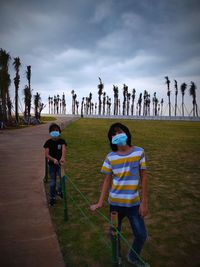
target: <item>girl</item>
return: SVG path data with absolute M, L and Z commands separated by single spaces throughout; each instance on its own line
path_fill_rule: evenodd
M 112 152 L 108 154 L 103 164 L 101 171 L 105 176 L 100 196 L 98 202 L 90 206 L 90 210 L 94 211 L 99 208 L 101 208 L 109 190 L 109 196 L 108 201 L 110 205 L 110 212 L 115 211 L 118 213 L 118 224 L 119 230 L 120 232 L 123 218 L 127 217 L 130 223 L 134 236 L 132 247 L 127 256 L 127 261 L 135 266 L 150 266 L 146 263 L 141 261 L 137 255 L 139 255 L 147 238 L 147 231 L 145 226 L 144 219 L 148 212 L 147 180 L 146 167 L 144 151 L 142 148 L 131 145 L 131 135 L 128 128 L 124 125 L 120 123 L 115 123 L 109 128 L 108 137 L 112 151 Z M 139 193 L 138 188 L 141 181 L 141 196 Z

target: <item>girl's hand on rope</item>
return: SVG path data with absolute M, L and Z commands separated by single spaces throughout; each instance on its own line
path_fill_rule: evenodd
M 148 207 L 147 203 L 143 202 L 145 203 L 141 202 L 139 209 L 139 213 L 141 217 L 145 217 L 148 213 Z
M 102 205 L 98 203 L 97 203 L 95 204 L 94 204 L 90 206 L 90 210 L 94 212 L 95 210 L 102 207 Z

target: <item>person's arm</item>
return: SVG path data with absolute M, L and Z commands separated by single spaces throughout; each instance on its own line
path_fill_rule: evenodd
M 139 212 L 142 217 L 145 217 L 147 215 L 148 211 L 148 181 L 147 174 L 146 170 L 140 170 L 141 186 L 141 203 L 139 208 Z
M 54 158 L 49 155 L 49 148 L 45 148 L 45 157 L 49 160 L 54 162 L 54 164 L 58 165 L 59 164 L 58 160 Z
M 102 187 L 101 192 L 99 199 L 97 203 L 90 206 L 90 210 L 93 211 L 94 211 L 98 208 L 101 208 L 103 205 L 105 199 L 111 186 L 112 178 L 112 174 L 106 174 L 104 180 Z
M 59 161 L 61 164 L 62 166 L 65 162 L 65 158 L 66 150 L 65 144 L 62 144 L 62 155 L 60 161 Z

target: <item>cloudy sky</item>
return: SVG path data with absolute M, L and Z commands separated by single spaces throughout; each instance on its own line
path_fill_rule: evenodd
M 32 82 L 33 94 L 40 92 L 43 102 L 47 103 L 48 96 L 65 92 L 67 99 L 67 111 L 70 112 L 71 104 L 71 89 L 75 90 L 80 101 L 83 97 L 93 93 L 93 102 L 97 101 L 97 94 L 98 76 L 102 79 L 107 94 L 113 98 L 113 85 L 118 85 L 121 97 L 124 83 L 128 85 L 130 93 L 135 87 L 137 100 L 140 92 L 146 90 L 152 95 L 156 90 L 158 99 L 163 98 L 167 106 L 167 91 L 164 77 L 168 76 L 171 81 L 172 99 L 172 105 L 174 100 L 174 79 L 180 84 L 185 82 L 189 85 L 191 81 L 195 82 L 198 88 L 197 92 L 198 104 L 200 104 L 200 0 L 81 0 L 1 0 L 0 15 L 0 47 L 9 52 L 12 58 L 19 56 L 22 62 L 20 91 L 22 91 L 26 83 L 25 74 L 27 64 L 32 66 Z M 185 98 L 189 111 L 192 100 L 187 90 Z M 13 79 L 12 61 L 9 68 Z M 10 91 L 14 91 L 13 83 Z M 181 97 L 179 93 L 179 106 Z

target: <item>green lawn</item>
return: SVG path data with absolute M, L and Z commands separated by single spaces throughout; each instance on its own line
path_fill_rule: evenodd
M 53 116 L 41 116 L 41 122 L 45 122 L 54 121 L 57 119 Z
M 128 126 L 132 134 L 132 143 L 145 149 L 148 166 L 149 188 L 149 214 L 146 218 L 146 224 L 148 228 L 149 238 L 141 255 L 154 267 L 185 266 L 195 267 L 200 266 L 199 248 L 200 240 L 200 214 L 199 210 L 200 196 L 199 180 L 200 176 L 200 123 L 193 122 L 144 121 L 123 120 L 119 121 Z M 112 266 L 110 244 L 108 233 L 109 225 L 107 221 L 97 214 L 90 213 L 89 206 L 68 182 L 69 200 L 68 198 L 69 222 L 63 223 L 63 208 L 61 200 L 57 202 L 56 206 L 50 209 L 63 254 L 68 267 L 103 267 Z M 63 132 L 63 136 L 67 141 L 68 145 L 67 158 L 67 172 L 69 177 L 89 200 L 93 204 L 98 198 L 103 178 L 100 169 L 105 156 L 110 150 L 107 138 L 107 132 L 111 124 L 118 121 L 102 119 L 81 119 L 68 126 Z M 122 232 L 131 245 L 131 232 L 128 221 L 124 220 Z M 123 242 L 123 257 L 127 254 L 128 246 Z M 101 211 L 108 217 L 108 206 L 106 205 Z M 125 261 L 124 266 L 130 266 Z

